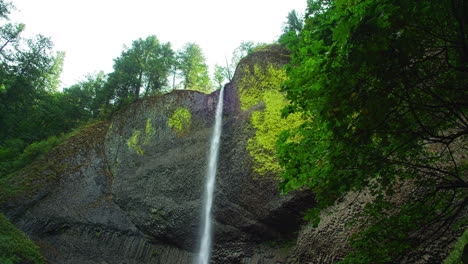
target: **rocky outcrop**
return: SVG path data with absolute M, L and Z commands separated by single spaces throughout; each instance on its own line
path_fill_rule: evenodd
M 16 226 L 27 233 L 39 246 L 50 263 L 63 264 L 163 263 L 174 264 L 192 263 L 198 248 L 201 202 L 210 139 L 219 92 L 208 95 L 194 91 L 174 91 L 167 94 L 140 100 L 115 114 L 111 120 L 87 127 L 50 153 L 18 174 L 17 182 L 27 182 L 27 192 L 4 201 L 0 198 L 0 207 Z M 302 213 L 314 203 L 312 194 L 304 191 L 280 195 L 277 186 L 277 176 L 273 167 L 253 157 L 251 144 L 258 133 L 258 124 L 254 124 L 252 116 L 268 112 L 269 104 L 263 97 L 266 91 L 278 91 L 280 87 L 275 87 L 284 76 L 282 66 L 288 62 L 288 54 L 278 46 L 271 46 L 257 51 L 241 61 L 232 82 L 225 86 L 223 127 L 214 206 L 214 246 L 212 263 L 244 263 L 248 264 L 269 263 L 337 263 L 349 250 L 348 238 L 356 230 L 346 224 L 347 220 L 353 219 L 371 197 L 351 194 L 324 215 L 318 228 L 313 228 L 302 222 Z M 265 81 L 264 75 L 273 76 L 277 82 Z M 254 151 L 268 153 L 268 146 Z M 453 239 L 453 235 L 446 240 L 445 249 Z M 433 263 L 430 255 L 423 263 Z M 414 263 L 414 259 L 406 259 L 404 263 Z
M 52 169 L 64 167 L 47 182 L 35 188 L 27 199 L 23 197 L 2 204 L 3 210 L 16 226 L 31 236 L 40 246 L 45 257 L 52 263 L 191 263 L 198 246 L 198 238 L 201 201 L 211 132 L 218 98 L 218 91 L 208 95 L 193 91 L 174 91 L 168 94 L 138 101 L 114 115 L 111 121 L 100 123 L 85 129 L 49 155 L 47 161 Z M 214 206 L 215 246 L 212 259 L 216 263 L 279 263 L 286 260 L 288 251 L 293 243 L 286 244 L 280 241 L 293 241 L 301 219 L 301 212 L 314 201 L 309 193 L 294 193 L 280 197 L 277 187 L 277 182 L 271 177 L 256 178 L 246 146 L 255 131 L 250 124 L 251 110 L 241 110 L 236 81 L 226 86 L 222 141 Z M 267 61 L 281 67 L 285 60 L 277 61 L 284 53 L 279 48 L 258 53 L 249 60 Z M 26 169 L 20 173 L 21 177 L 30 178 L 30 171 Z M 47 177 L 47 170 L 40 172 L 41 177 Z

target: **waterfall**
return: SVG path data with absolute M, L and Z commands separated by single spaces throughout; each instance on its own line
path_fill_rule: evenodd
M 215 120 L 215 124 L 211 140 L 206 182 L 203 200 L 204 202 L 202 212 L 202 225 L 200 250 L 196 264 L 207 264 L 209 263 L 212 244 L 212 221 L 211 216 L 216 174 L 220 141 L 223 106 L 223 102 L 224 88 L 221 88 L 217 105 Z

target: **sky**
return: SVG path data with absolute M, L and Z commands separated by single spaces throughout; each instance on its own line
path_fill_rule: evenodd
M 40 34 L 51 38 L 57 51 L 64 51 L 66 55 L 61 76 L 61 87 L 68 87 L 84 79 L 87 74 L 93 74 L 103 70 L 106 74 L 112 72 L 113 60 L 121 54 L 125 46 L 130 47 L 133 40 L 155 34 L 161 42 L 170 42 L 174 50 L 179 50 L 185 43 L 194 42 L 200 45 L 206 58 L 208 66 L 212 70 L 215 64 L 225 65 L 225 61 L 239 45 L 243 41 L 252 41 L 256 43 L 271 43 L 279 37 L 288 12 L 294 9 L 300 13 L 304 13 L 307 0 L 131 0 L 12 0 L 17 10 L 10 15 L 11 21 L 26 24 L 25 37 Z

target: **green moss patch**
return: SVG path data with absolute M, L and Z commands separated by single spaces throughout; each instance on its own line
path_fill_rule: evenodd
M 280 64 L 268 63 L 264 65 L 260 64 L 250 65 L 246 63 L 241 66 L 242 76 L 239 85 L 239 95 L 241 103 L 241 109 L 246 110 L 260 103 L 264 104 L 265 110 L 253 111 L 250 123 L 255 130 L 255 134 L 248 142 L 247 149 L 254 162 L 254 170 L 259 176 L 274 175 L 279 175 L 281 169 L 276 156 L 276 141 L 282 131 L 286 129 L 296 129 L 302 121 L 300 115 L 291 115 L 286 119 L 281 118 L 281 110 L 289 103 L 280 91 L 282 85 L 287 79 L 286 72 Z M 268 49 L 269 45 L 263 48 Z
M 138 130 L 134 130 L 133 134 L 127 141 L 127 145 L 130 150 L 132 149 L 136 151 L 139 155 L 143 155 L 144 153 L 143 149 L 140 147 L 139 142 L 139 138 L 141 133 L 142 132 Z
M 459 264 L 466 263 L 468 256 L 463 256 L 463 251 L 465 246 L 468 242 L 468 229 L 467 229 L 458 240 L 455 244 L 453 250 L 446 259 L 445 258 L 444 264 Z M 464 257 L 464 259 L 461 258 Z
M 190 128 L 191 124 L 191 116 L 192 118 L 190 111 L 186 108 L 179 108 L 177 109 L 176 109 L 172 116 L 168 121 L 168 124 L 176 134 L 180 136 L 185 135 L 186 135 Z
M 241 103 L 241 109 L 245 110 L 255 105 L 261 101 L 265 92 L 269 90 L 279 90 L 282 84 L 287 78 L 285 70 L 279 67 L 272 64 L 268 64 L 263 67 L 257 64 L 252 67 L 248 67 L 248 65 L 242 66 L 241 71 L 243 72 L 243 76 L 240 81 L 239 86 L 239 95 Z
M 261 176 L 272 174 L 280 175 L 281 169 L 276 156 L 276 141 L 281 131 L 288 129 L 293 129 L 298 127 L 301 122 L 301 117 L 297 114 L 289 115 L 287 119 L 281 118 L 281 111 L 288 103 L 283 94 L 277 90 L 271 90 L 264 92 L 262 100 L 265 104 L 265 110 L 261 111 L 256 111 L 252 113 L 251 123 L 255 130 L 255 136 L 249 139 L 247 149 L 254 162 L 254 171 Z
M 83 127 L 79 131 L 75 131 L 64 136 L 64 139 L 59 142 L 57 146 L 47 149 L 46 153 L 35 151 L 31 151 L 31 153 L 38 153 L 32 163 L 28 164 L 20 170 L 4 175 L 0 175 L 0 204 L 14 200 L 27 199 L 42 189 L 46 188 L 51 189 L 54 184 L 58 182 L 62 175 L 66 175 L 78 171 L 84 164 L 72 165 L 68 162 L 79 153 L 95 148 L 103 152 L 102 145 L 108 126 L 105 122 L 98 123 Z M 40 150 L 45 149 L 41 146 Z
M 27 237 L 24 233 L 19 230 L 2 214 L 0 214 L 0 263 L 8 264 L 23 263 L 45 264 L 46 262 L 45 258 L 40 254 L 39 247 Z
M 156 129 L 153 127 L 151 118 L 148 118 L 146 123 L 145 130 L 145 136 L 144 143 L 145 145 L 149 144 L 150 140 L 156 136 Z

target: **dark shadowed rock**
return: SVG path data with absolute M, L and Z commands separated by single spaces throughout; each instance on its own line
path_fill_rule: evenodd
M 25 178 L 32 183 L 27 193 L 5 200 L 0 199 L 0 208 L 18 228 L 24 231 L 39 245 L 44 256 L 53 264 L 133 264 L 142 263 L 183 264 L 192 263 L 198 248 L 201 207 L 210 140 L 219 91 L 208 95 L 199 92 L 178 90 L 164 95 L 139 100 L 114 115 L 112 119 L 86 128 L 40 160 L 18 173 L 18 182 Z M 353 219 L 370 198 L 365 195 L 350 194 L 324 214 L 318 228 L 313 228 L 302 221 L 303 212 L 314 205 L 313 196 L 310 192 L 293 192 L 280 196 L 276 174 L 259 176 L 255 169 L 255 161 L 247 149 L 250 140 L 257 134 L 251 121 L 253 113 L 265 110 L 266 106 L 261 102 L 242 108 L 240 83 L 246 79 L 255 80 L 252 74 L 258 65 L 272 65 L 279 69 L 289 61 L 289 55 L 280 46 L 271 46 L 255 52 L 242 60 L 232 81 L 225 88 L 221 145 L 214 205 L 214 246 L 211 263 L 277 264 L 282 263 L 309 264 L 337 263 L 349 250 L 348 237 L 357 230 L 346 224 L 347 220 Z M 432 252 L 409 256 L 401 263 L 434 263 L 446 254 L 448 245 L 454 240 L 452 234 Z
M 191 263 L 198 246 L 201 204 L 209 146 L 218 96 L 218 91 L 208 95 L 193 91 L 174 91 L 168 94 L 141 100 L 116 113 L 110 122 L 98 124 L 75 136 L 48 156 L 52 168 L 67 167 L 50 181 L 34 190 L 29 197 L 3 203 L 2 208 L 16 225 L 35 240 L 50 263 Z M 287 253 L 283 247 L 269 245 L 271 241 L 293 240 L 300 224 L 302 211 L 312 203 L 311 195 L 306 193 L 295 193 L 280 197 L 277 187 L 277 182 L 271 178 L 255 179 L 249 154 L 246 148 L 248 140 L 256 133 L 249 123 L 251 110 L 241 111 L 237 85 L 235 81 L 225 87 L 223 130 L 214 206 L 215 246 L 213 257 L 215 263 L 271 263 L 275 261 L 285 261 Z M 242 63 L 247 63 L 253 59 L 258 63 L 264 60 L 282 66 L 286 60 L 277 61 L 282 51 L 276 47 L 269 51 L 260 52 Z M 31 172 L 26 169 L 20 173 L 28 178 Z M 41 175 L 48 176 L 44 170 Z

